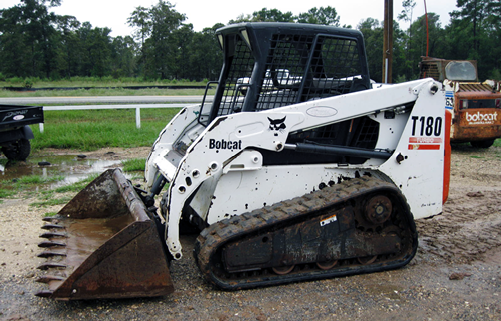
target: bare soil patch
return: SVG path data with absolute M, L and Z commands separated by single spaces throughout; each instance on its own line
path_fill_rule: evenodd
M 195 236 L 183 236 L 182 241 L 185 253 L 182 261 L 172 263 L 171 272 L 176 288 L 174 295 L 152 299 L 116 300 L 99 300 L 84 302 L 56 302 L 34 297 L 33 293 L 43 288 L 34 282 L 39 273 L 35 268 L 42 260 L 35 257 L 43 213 L 59 211 L 60 206 L 42 209 L 31 206 L 32 198 L 5 199 L 0 206 L 0 320 L 61 320 L 94 319 L 113 320 L 117 319 L 138 320 L 164 319 L 169 320 L 348 320 L 501 320 L 501 147 L 492 147 L 487 150 L 477 150 L 465 145 L 453 148 L 450 193 L 442 215 L 417 221 L 420 245 L 417 255 L 409 265 L 399 270 L 244 291 L 226 292 L 213 288 L 205 283 L 196 267 L 191 253 Z M 126 149 L 102 149 L 91 153 L 53 150 L 43 152 L 84 154 L 88 157 L 104 158 L 116 156 L 120 159 L 146 157 L 150 148 Z

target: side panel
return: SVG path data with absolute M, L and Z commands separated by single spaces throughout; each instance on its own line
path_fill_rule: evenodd
M 381 166 L 380 170 L 387 174 L 402 191 L 406 197 L 415 219 L 432 216 L 442 212 L 443 190 L 444 183 L 445 135 L 447 123 L 445 117 L 445 91 L 439 91 L 435 95 L 426 90 L 422 90 L 415 104 L 409 120 L 406 125 L 394 155 L 402 155 L 399 157 L 391 158 Z
M 380 135 L 377 148 L 396 148 L 395 155 L 381 165 L 382 160 L 370 159 L 363 165 L 340 165 L 336 164 L 258 167 L 250 169 L 245 166 L 241 156 L 227 165 L 227 169 L 220 179 L 215 189 L 208 216 L 201 215 L 209 224 L 249 211 L 284 200 L 307 194 L 328 185 L 336 184 L 346 179 L 367 175 L 374 176 L 393 181 L 406 195 L 415 219 L 435 215 L 441 213 L 444 194 L 444 170 L 450 165 L 444 163 L 447 125 L 444 104 L 444 92 L 440 91 L 434 95 L 423 89 L 412 112 L 397 116 L 393 119 L 386 119 L 383 113 L 376 113 L 370 117 L 380 122 Z M 397 161 L 397 155 L 402 155 L 403 160 Z
M 354 178 L 365 174 L 378 175 L 370 169 L 330 167 L 326 165 L 312 165 L 306 166 L 296 165 L 288 166 L 271 166 L 249 171 L 231 171 L 221 177 L 215 191 L 209 213 L 206 220 L 209 225 L 221 220 L 285 200 L 311 193 L 324 187 L 337 184 L 348 178 Z

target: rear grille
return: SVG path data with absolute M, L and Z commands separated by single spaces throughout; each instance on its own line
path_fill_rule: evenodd
M 440 81 L 440 72 L 437 65 L 435 64 L 428 64 L 423 62 L 422 64 L 421 77 L 424 78 L 430 77 L 437 81 Z
M 460 83 L 458 92 L 486 92 L 484 91 L 492 92 L 492 87 L 486 84 L 478 83 Z

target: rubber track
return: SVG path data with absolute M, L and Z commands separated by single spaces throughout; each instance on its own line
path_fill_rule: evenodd
M 293 282 L 326 278 L 394 269 L 406 265 L 415 255 L 417 248 L 417 234 L 413 218 L 405 198 L 397 187 L 393 184 L 369 177 L 363 177 L 349 180 L 290 200 L 281 202 L 215 223 L 203 230 L 196 240 L 194 252 L 195 259 L 203 275 L 210 283 L 227 290 L 233 290 L 281 284 Z M 247 235 L 259 233 L 279 224 L 287 224 L 287 220 L 296 220 L 327 207 L 342 204 L 357 197 L 370 193 L 383 191 L 395 193 L 403 202 L 408 217 L 407 221 L 412 235 L 411 252 L 390 262 L 379 263 L 378 261 L 370 265 L 348 266 L 327 270 L 323 270 L 307 267 L 297 272 L 298 267 L 291 273 L 284 275 L 277 275 L 270 271 L 240 273 L 233 278 L 220 277 L 215 273 L 217 261 L 215 258 L 220 248 L 229 242 L 241 239 Z

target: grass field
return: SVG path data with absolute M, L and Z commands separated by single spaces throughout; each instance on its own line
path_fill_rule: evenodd
M 136 90 L 119 88 L 117 89 L 96 89 L 58 90 L 36 91 L 30 91 L 16 92 L 3 89 L 0 89 L 0 98 L 15 97 L 53 97 L 98 96 L 185 96 L 202 95 L 205 93 L 205 89 L 162 89 L 152 88 Z M 214 88 L 208 92 L 212 94 L 214 93 Z
M 188 86 L 198 86 L 205 87 L 207 82 L 196 82 L 171 80 L 157 81 L 141 81 L 133 78 L 119 79 L 105 78 L 107 79 L 98 79 L 90 77 L 77 77 L 70 80 L 52 81 L 36 79 L 11 79 L 4 81 L 0 81 L 0 98 L 5 97 L 31 97 L 86 96 L 129 96 L 152 95 L 203 95 L 206 89 L 165 89 L 149 88 L 136 90 L 123 88 L 125 87 L 138 86 L 146 87 L 151 86 L 173 86 L 177 87 Z M 48 88 L 74 88 L 85 87 L 90 89 L 29 91 L 30 88 Z M 2 89 L 5 87 L 19 87 L 26 88 L 27 91 L 18 92 Z
M 35 137 L 31 142 L 33 152 L 48 148 L 78 149 L 84 151 L 89 151 L 107 147 L 132 147 L 151 146 L 165 126 L 180 109 L 161 108 L 157 109 L 146 108 L 141 110 L 141 128 L 137 129 L 135 125 L 135 113 L 134 109 L 63 111 L 44 111 L 44 134 L 40 133 L 38 125 L 31 125 Z M 89 77 L 85 78 L 74 78 L 55 82 L 37 79 L 11 79 L 4 81 L 0 81 L 0 88 L 7 87 L 26 87 L 27 85 L 38 88 L 47 87 L 99 87 L 101 88 L 67 90 L 22 91 L 18 92 L 0 89 L 0 98 L 7 97 L 50 97 L 73 96 L 139 96 L 143 95 L 160 96 L 174 96 L 201 95 L 205 94 L 205 89 L 164 89 L 150 88 L 137 90 L 120 88 L 126 86 L 205 86 L 206 82 L 174 81 L 153 81 L 147 82 L 134 79 L 97 79 Z M 112 89 L 105 89 L 101 87 L 115 87 Z M 211 96 L 214 92 L 214 88 L 209 92 Z
M 172 80 L 168 79 L 160 80 L 147 80 L 139 78 L 120 78 L 116 79 L 112 77 L 73 77 L 69 79 L 54 80 L 35 78 L 15 78 L 0 79 L 0 87 L 20 87 L 31 88 L 54 87 L 111 87 L 134 86 L 167 86 L 186 85 L 205 86 L 207 80 L 199 82 L 187 80 Z
M 44 111 L 44 133 L 40 133 L 38 125 L 31 125 L 35 137 L 31 142 L 33 152 L 46 148 L 78 149 L 84 151 L 89 151 L 107 147 L 122 147 L 126 148 L 146 146 L 151 146 L 167 123 L 179 112 L 179 108 L 168 108 L 150 109 L 141 109 L 141 128 L 137 129 L 135 123 L 135 109 L 101 110 Z

